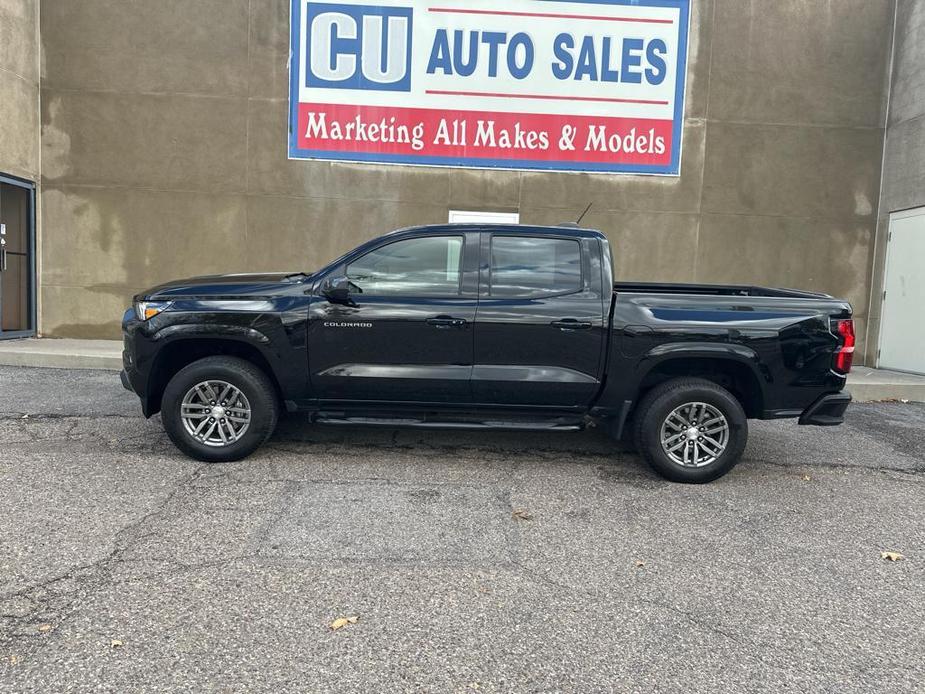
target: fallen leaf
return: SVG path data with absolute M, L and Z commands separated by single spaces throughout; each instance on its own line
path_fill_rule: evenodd
M 524 509 L 516 509 L 512 511 L 512 516 L 515 520 L 528 521 L 533 520 L 534 516 Z
M 117 639 L 113 639 L 110 644 L 112 649 L 120 648 L 124 646 L 123 641 Z
M 331 630 L 334 631 L 341 629 L 349 624 L 355 624 L 358 620 L 358 616 L 351 616 L 344 618 L 339 618 L 335 620 L 329 625 Z
M 905 556 L 901 553 L 889 551 L 881 551 L 880 555 L 882 559 L 887 560 L 893 562 L 904 560 Z
M 19 660 L 19 656 L 15 655 L 16 654 L 11 654 L 9 657 L 9 661 L 11 665 L 15 665 L 18 664 Z
M 805 474 L 801 476 L 802 481 L 807 482 L 811 481 L 811 479 L 810 475 L 806 474 Z
M 53 626 L 50 624 L 46 623 L 39 626 L 38 629 L 39 632 L 46 633 L 52 630 Z
M 473 584 L 475 588 L 478 592 L 485 593 L 489 593 L 492 591 L 488 587 L 481 584 L 479 578 L 473 576 Z
M 638 568 L 644 568 L 645 566 L 645 562 L 640 560 L 636 560 L 635 563 L 635 567 Z

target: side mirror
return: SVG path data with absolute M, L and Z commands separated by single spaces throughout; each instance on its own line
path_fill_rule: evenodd
M 321 293 L 329 302 L 339 304 L 345 304 L 349 305 L 353 303 L 350 297 L 350 283 L 347 277 L 337 277 L 326 280 L 322 288 Z

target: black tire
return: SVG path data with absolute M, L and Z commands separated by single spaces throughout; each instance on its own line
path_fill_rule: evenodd
M 260 447 L 272 434 L 277 424 L 279 409 L 277 394 L 268 376 L 259 368 L 244 359 L 224 356 L 215 356 L 201 359 L 181 369 L 169 382 L 163 394 L 161 416 L 164 427 L 173 443 L 183 452 L 194 459 L 206 462 L 229 462 L 243 459 Z M 181 417 L 181 405 L 186 394 L 196 385 L 211 380 L 229 383 L 242 392 L 248 401 L 251 411 L 250 422 L 239 440 L 218 447 L 207 445 L 188 432 Z
M 637 448 L 647 462 L 659 475 L 676 482 L 698 484 L 710 482 L 728 473 L 739 461 L 745 449 L 748 432 L 746 415 L 740 403 L 729 391 L 715 383 L 698 378 L 677 378 L 660 384 L 648 392 L 642 399 L 635 413 L 633 429 Z M 728 438 L 724 450 L 711 462 L 700 467 L 688 467 L 672 459 L 662 446 L 661 437 L 662 426 L 675 409 L 689 403 L 705 403 L 719 411 L 726 419 L 728 426 Z

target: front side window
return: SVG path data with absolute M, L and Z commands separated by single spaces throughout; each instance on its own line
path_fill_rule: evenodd
M 577 240 L 533 237 L 493 236 L 491 244 L 490 296 L 504 298 L 533 297 L 581 291 L 582 286 L 580 245 Z
M 400 241 L 375 249 L 349 265 L 345 271 L 354 292 L 372 295 L 453 296 L 460 294 L 463 236 L 444 236 L 416 238 Z

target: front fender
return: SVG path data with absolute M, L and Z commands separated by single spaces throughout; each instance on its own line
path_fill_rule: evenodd
M 152 337 L 152 343 L 164 343 L 178 339 L 201 338 L 219 338 L 240 340 L 265 345 L 269 345 L 271 341 L 267 335 L 251 327 L 227 324 L 179 324 L 166 327 L 155 333 Z
M 126 349 L 132 352 L 134 370 L 131 380 L 142 402 L 143 410 L 148 417 L 158 411 L 162 392 L 172 374 L 190 361 L 214 354 L 233 354 L 252 361 L 265 370 L 275 383 L 283 400 L 288 403 L 303 400 L 307 397 L 308 380 L 304 338 L 299 326 L 292 327 L 283 324 L 278 314 L 210 316 L 203 320 L 191 320 L 192 315 L 165 315 L 153 319 L 146 325 L 126 326 Z M 241 323 L 232 322 L 238 317 Z

